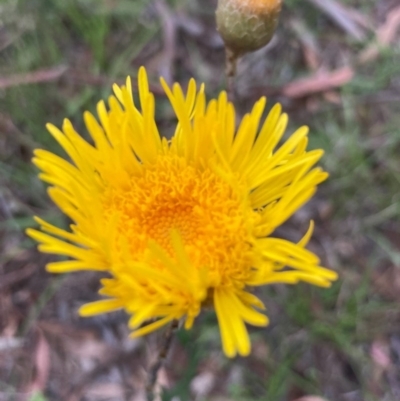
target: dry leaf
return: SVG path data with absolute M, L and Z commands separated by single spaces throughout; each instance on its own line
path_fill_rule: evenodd
M 373 60 L 378 57 L 380 52 L 380 48 L 386 47 L 392 43 L 396 37 L 398 30 L 400 26 L 400 5 L 388 13 L 385 23 L 382 26 L 378 28 L 376 35 L 377 42 L 369 46 L 359 55 L 358 60 L 360 63 L 364 63 L 369 62 Z
M 48 343 L 44 335 L 38 330 L 38 338 L 35 350 L 34 358 L 35 364 L 36 372 L 35 376 L 32 381 L 29 385 L 27 391 L 28 393 L 32 393 L 41 392 L 45 389 L 49 375 L 50 367 L 50 348 Z
M 292 401 L 329 401 L 325 398 L 323 398 L 319 396 L 307 395 Z
M 389 368 L 391 365 L 390 351 L 387 343 L 381 340 L 376 340 L 371 344 L 370 355 L 371 357 L 375 363 L 385 370 Z
M 319 72 L 314 75 L 313 76 L 296 80 L 289 83 L 282 88 L 281 93 L 287 97 L 296 98 L 300 98 L 308 95 L 327 91 L 342 86 L 351 81 L 354 75 L 354 70 L 349 67 L 344 67 L 337 70 L 326 72 Z

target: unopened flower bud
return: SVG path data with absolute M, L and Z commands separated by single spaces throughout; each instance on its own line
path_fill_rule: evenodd
M 254 51 L 266 45 L 271 39 L 276 28 L 281 8 L 282 0 L 218 0 L 218 5 L 216 13 L 217 27 L 227 47 L 234 55 L 239 56 L 247 52 Z

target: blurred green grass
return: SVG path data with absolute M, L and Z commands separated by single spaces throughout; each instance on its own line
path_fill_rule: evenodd
M 371 390 L 370 382 L 374 364 L 369 355 L 369 346 L 375 339 L 392 335 L 399 330 L 400 307 L 396 300 L 378 293 L 374 282 L 384 266 L 400 266 L 400 256 L 398 239 L 400 204 L 400 100 L 398 94 L 400 83 L 400 60 L 398 46 L 384 50 L 378 59 L 357 69 L 355 78 L 340 91 L 340 104 L 332 104 L 318 96 L 319 108 L 315 111 L 306 109 L 306 103 L 289 105 L 294 111 L 291 122 L 293 126 L 305 123 L 311 127 L 310 145 L 327 151 L 322 163 L 332 176 L 321 188 L 317 198 L 329 208 L 328 216 L 320 216 L 317 203 L 311 215 L 318 220 L 314 246 L 324 258 L 325 263 L 340 271 L 341 279 L 331 289 L 322 291 L 303 285 L 284 289 L 272 287 L 263 291 L 273 324 L 265 331 L 253 330 L 255 345 L 267 344 L 265 353 L 251 361 L 225 361 L 220 371 L 226 372 L 233 366 L 257 366 L 244 374 L 243 383 L 228 387 L 226 396 L 233 400 L 264 401 L 290 400 L 289 388 L 295 388 L 299 394 L 321 394 L 334 401 L 339 401 L 338 394 L 356 392 L 360 400 L 395 400 L 388 383 L 384 383 L 381 395 Z M 24 237 L 23 230 L 34 223 L 30 217 L 33 212 L 54 221 L 62 219 L 45 196 L 45 187 L 37 178 L 30 159 L 34 147 L 39 146 L 56 152 L 60 151 L 43 126 L 49 121 L 59 126 L 64 118 L 71 118 L 80 132 L 84 132 L 81 115 L 84 110 L 94 111 L 96 102 L 110 94 L 110 83 L 135 74 L 140 63 L 156 65 L 155 56 L 162 48 L 162 29 L 159 19 L 148 7 L 148 1 L 4 0 L 0 3 L 0 77 L 29 73 L 36 70 L 64 66 L 71 68 L 58 81 L 9 87 L 0 91 L 0 117 L 13 125 L 0 133 L 4 145 L 0 153 L 0 191 L 19 205 L 0 224 L 4 236 L 16 235 L 20 242 L 16 249 L 34 248 Z M 214 317 L 206 315 L 198 330 L 179 334 L 179 343 L 185 348 L 198 344 L 197 350 L 189 352 L 186 370 L 176 386 L 165 393 L 165 400 L 179 395 L 183 401 L 190 398 L 189 383 L 211 351 L 218 352 L 218 335 Z M 298 0 L 286 1 L 284 16 L 301 18 L 321 43 L 333 42 L 346 49 L 346 54 L 358 51 L 368 43 L 355 43 L 331 24 L 320 12 Z M 279 50 L 274 50 L 268 81 L 284 84 L 284 71 L 294 78 L 309 74 L 303 62 L 291 63 L 291 55 L 298 52 L 298 43 L 285 22 L 281 21 Z M 180 59 L 175 79 L 208 76 L 207 65 L 217 68 L 222 57 L 202 52 L 201 43 L 181 40 L 179 44 L 195 62 L 191 63 L 191 72 Z M 212 26 L 214 2 L 210 1 L 205 8 L 199 1 L 190 3 L 181 0 L 167 2 L 172 10 L 189 12 L 192 17 Z M 341 2 L 357 8 L 372 17 L 376 2 L 349 0 Z M 168 126 L 170 117 L 165 99 L 160 96 L 158 103 L 160 123 Z M 47 299 L 46 292 L 37 302 L 27 319 L 36 318 Z M 209 98 L 223 85 L 210 85 Z M 332 361 L 331 372 L 324 364 L 326 358 Z M 38 393 L 33 400 L 45 400 L 47 396 Z M 95 77 L 106 77 L 93 84 Z

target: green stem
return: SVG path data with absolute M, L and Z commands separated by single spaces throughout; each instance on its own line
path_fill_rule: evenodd
M 163 343 L 162 344 L 156 360 L 150 368 L 147 379 L 146 388 L 146 395 L 147 401 L 155 401 L 157 396 L 156 391 L 157 377 L 160 369 L 164 363 L 166 359 L 171 346 L 173 335 L 177 328 L 179 323 L 178 320 L 174 320 L 168 328 L 164 335 Z

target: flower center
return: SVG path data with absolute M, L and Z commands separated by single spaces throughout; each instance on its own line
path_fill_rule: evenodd
M 210 169 L 202 169 L 191 166 L 182 158 L 173 155 L 159 156 L 158 162 L 150 166 L 144 166 L 141 176 L 132 178 L 123 188 L 109 186 L 104 195 L 104 210 L 107 219 L 117 218 L 117 241 L 121 247 L 123 243 L 128 244 L 131 261 L 143 260 L 150 241 L 155 241 L 173 258 L 174 252 L 170 234 L 175 229 L 182 239 L 187 254 L 194 268 L 206 268 L 209 273 L 211 287 L 227 281 L 244 281 L 253 265 L 254 252 L 252 245 L 254 241 L 253 229 L 256 223 L 257 215 L 246 202 L 246 194 L 239 181 L 234 179 L 234 184 L 228 182 Z

